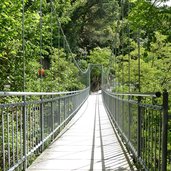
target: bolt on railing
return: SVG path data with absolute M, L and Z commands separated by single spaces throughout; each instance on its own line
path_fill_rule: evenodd
M 147 93 L 143 94 L 137 93 L 132 94 L 130 93 L 114 93 L 104 90 L 102 91 L 103 99 L 104 103 L 108 111 L 110 117 L 115 125 L 117 129 L 119 134 L 126 145 L 126 147 L 140 167 L 139 169 L 150 170 L 159 170 L 166 171 L 170 164 L 169 161 L 168 146 L 170 145 L 168 139 L 168 92 L 164 90 L 163 94 L 159 93 L 160 92 L 154 93 Z M 162 96 L 162 98 L 159 97 Z
M 0 104 L 0 115 L 1 113 L 0 122 L 1 122 L 0 127 L 0 146 L 1 150 L 0 159 L 0 170 L 5 171 L 14 170 L 16 169 L 21 170 L 25 170 L 31 163 L 54 139 L 75 114 L 87 98 L 89 94 L 89 87 L 84 90 L 70 92 L 52 93 L 11 92 L 0 92 L 1 98 L 7 97 L 9 102 Z

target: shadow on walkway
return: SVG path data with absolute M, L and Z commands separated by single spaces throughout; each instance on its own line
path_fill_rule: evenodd
M 130 171 L 131 169 L 126 159 L 125 155 L 115 134 L 112 127 L 107 115 L 106 111 L 102 102 L 102 98 L 100 92 L 96 92 L 91 94 L 87 101 L 83 105 L 75 116 L 67 126 L 61 134 L 59 138 L 44 151 L 26 171 L 52 171 L 56 170 L 67 171 L 125 171 Z

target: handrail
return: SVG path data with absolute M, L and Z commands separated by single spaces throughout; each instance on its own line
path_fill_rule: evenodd
M 102 90 L 103 101 L 112 121 L 114 124 L 126 146 L 127 149 L 132 153 L 133 157 L 138 164 L 138 170 L 159 170 L 166 171 L 167 169 L 171 165 L 169 160 L 170 156 L 168 147 L 170 146 L 168 135 L 169 129 L 168 127 L 169 123 L 168 116 L 169 118 L 168 111 L 168 93 L 165 89 L 162 94 L 159 92 L 153 93 L 113 93 L 106 90 Z M 121 97 L 124 95 L 142 97 L 144 98 L 136 98 L 133 100 L 130 98 L 126 99 Z M 161 96 L 162 98 L 158 100 L 153 98 L 154 97 L 160 97 Z
M 113 95 L 124 96 L 130 96 L 145 97 L 157 97 L 155 98 L 161 97 L 161 92 L 157 92 L 147 93 L 123 93 L 117 92 L 119 93 L 115 92 L 114 93 L 112 92 L 109 93 Z M 109 92 L 105 90 L 104 90 L 102 91 Z
M 73 94 L 81 92 L 89 88 L 86 88 L 82 90 L 73 91 L 59 92 L 12 92 L 0 91 L 0 96 L 17 96 L 32 95 L 36 95 L 34 96 L 41 95 L 60 95 L 69 94 Z
M 88 97 L 89 93 L 89 87 L 82 90 L 66 92 L 54 92 L 50 93 L 42 92 L 0 92 L 1 96 L 12 96 L 13 100 L 9 103 L 0 104 L 0 115 L 2 123 L 0 127 L 1 137 L 2 156 L 0 158 L 0 166 L 3 171 L 8 171 L 17 169 L 22 170 L 26 170 L 26 168 L 33 158 L 35 159 L 35 154 L 39 153 L 45 149 L 51 142 L 55 140 L 56 136 L 60 133 L 67 123 L 71 120 L 82 105 Z M 31 94 L 32 95 L 41 95 L 35 98 L 30 98 Z M 60 95 L 64 93 L 64 96 L 53 97 L 53 95 Z M 50 95 L 50 98 L 44 97 L 42 95 Z M 16 100 L 16 96 L 20 96 L 20 102 L 18 102 L 18 97 Z

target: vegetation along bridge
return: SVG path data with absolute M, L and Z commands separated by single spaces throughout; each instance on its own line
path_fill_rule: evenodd
M 164 171 L 171 170 L 171 145 L 170 98 L 169 94 L 171 89 L 171 36 L 170 32 L 171 24 L 171 9 L 167 0 L 139 0 L 103 0 L 99 1 L 91 0 L 67 0 L 63 1 L 55 0 L 0 0 L 0 7 L 0 171 L 25 171 L 80 170 L 91 171 L 95 170 L 103 171 L 108 170 L 117 171 L 121 170 Z

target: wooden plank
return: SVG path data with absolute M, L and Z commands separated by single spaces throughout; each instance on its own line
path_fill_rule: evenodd
M 76 170 L 80 171 L 97 170 L 123 170 L 121 171 L 131 170 L 116 136 L 111 125 L 106 112 L 103 105 L 101 95 L 99 94 L 90 95 L 88 99 L 81 108 L 76 115 L 66 127 L 64 132 L 59 139 L 49 146 L 34 162 L 26 171 L 50 171 L 59 170 L 64 171 Z

